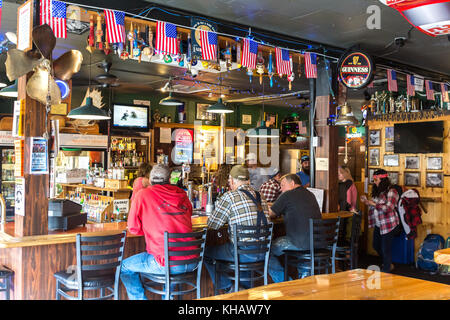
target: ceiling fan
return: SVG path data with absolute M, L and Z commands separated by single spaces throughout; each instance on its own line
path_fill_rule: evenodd
M 111 70 L 112 63 L 105 60 L 102 61 L 102 62 L 98 64 L 98 67 L 104 70 L 105 73 L 96 76 L 95 79 L 101 86 L 106 88 L 109 87 L 116 87 L 120 86 L 119 79 L 118 77 L 113 74 L 110 73 L 110 68 Z

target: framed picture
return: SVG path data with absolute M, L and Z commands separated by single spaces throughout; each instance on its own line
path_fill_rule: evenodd
M 374 172 L 378 169 L 369 169 L 369 178 L 368 176 L 369 180 L 369 183 L 373 183 L 374 182 L 373 177 Z
M 394 139 L 394 127 L 386 127 L 385 130 L 385 139 Z
M 380 164 L 380 149 L 378 148 L 372 148 L 370 149 L 369 150 L 369 166 L 379 166 Z
M 420 186 L 420 172 L 405 172 L 404 175 L 404 185 L 407 186 Z
M 442 157 L 428 157 L 427 160 L 427 170 L 442 170 Z
M 264 112 L 264 121 L 266 122 L 266 126 L 270 128 L 277 128 L 278 120 L 278 114 L 272 113 L 268 113 Z
M 443 173 L 428 173 L 427 171 L 426 176 L 426 186 L 429 187 L 443 187 Z
M 252 123 L 252 116 L 247 114 L 243 114 L 242 117 L 242 124 L 247 125 L 251 125 Z
M 392 185 L 393 184 L 399 184 L 399 172 L 388 172 L 388 177 Z
M 216 121 L 216 114 L 214 113 L 208 113 L 207 110 L 210 105 L 211 104 L 207 104 L 197 103 L 196 108 L 196 120 L 203 120 L 212 121 Z
M 406 156 L 405 159 L 405 169 L 419 169 L 420 167 L 420 158 L 417 156 Z
M 386 140 L 385 143 L 385 152 L 394 152 L 394 140 Z
M 381 131 L 379 130 L 370 130 L 369 133 L 369 146 L 381 146 Z
M 395 167 L 399 166 L 399 155 L 397 154 L 393 155 L 384 155 L 384 166 Z

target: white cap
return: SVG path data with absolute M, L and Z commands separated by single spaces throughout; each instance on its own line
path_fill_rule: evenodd
M 256 161 L 257 159 L 257 157 L 255 153 L 250 153 L 246 156 L 245 160 L 247 161 L 252 160 Z

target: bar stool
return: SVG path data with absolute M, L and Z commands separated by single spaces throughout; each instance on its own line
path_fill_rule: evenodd
M 76 234 L 76 257 L 77 263 L 75 273 L 70 270 L 57 272 L 53 275 L 56 279 L 56 299 L 60 300 L 61 296 L 70 300 L 103 300 L 113 298 L 118 301 L 119 295 L 119 278 L 126 236 L 126 230 L 118 234 L 102 236 L 81 236 L 81 234 Z M 84 290 L 100 290 L 100 296 L 92 298 L 84 298 Z M 78 291 L 77 296 L 71 296 L 67 292 Z M 107 290 L 111 291 L 107 294 Z
M 332 273 L 335 273 L 335 258 L 336 248 L 339 232 L 339 228 L 341 217 L 337 219 L 309 219 L 310 239 L 310 250 L 284 250 L 285 268 L 284 280 L 288 281 L 288 266 L 294 266 L 302 272 L 308 271 L 310 275 L 314 275 L 317 270 L 319 274 L 323 272 L 328 274 L 328 270 L 331 264 L 332 269 Z
M 267 223 L 266 225 L 254 226 L 237 225 L 235 224 L 231 225 L 233 237 L 234 255 L 234 261 L 214 260 L 216 284 L 219 278 L 219 274 L 234 281 L 234 292 L 238 292 L 240 281 L 250 281 L 253 288 L 255 280 L 264 279 L 264 285 L 268 285 L 268 267 L 273 231 L 273 223 Z M 260 260 L 255 262 L 241 262 L 241 255 L 264 255 L 264 260 Z M 218 293 L 217 284 L 213 287 L 216 296 Z M 243 276 L 239 275 L 242 271 L 249 275 Z
M 0 288 L 0 292 L 5 292 L 5 300 L 10 300 L 10 299 L 11 279 L 14 273 L 13 271 L 4 266 L 0 266 L 0 277 L 1 283 Z
M 189 233 L 164 233 L 164 242 L 165 274 L 140 273 L 141 282 L 144 288 L 149 291 L 160 295 L 164 295 L 164 300 L 170 300 L 173 295 L 181 296 L 196 291 L 197 300 L 201 298 L 201 288 L 200 284 L 204 252 L 206 240 L 207 229 L 206 228 L 201 231 Z M 197 262 L 197 266 L 191 271 L 179 274 L 172 274 L 170 266 L 188 265 Z M 172 257 L 181 257 L 190 255 L 199 255 L 195 258 L 188 258 L 176 260 L 170 259 Z M 178 289 L 183 285 L 187 285 L 188 289 L 182 290 L 171 290 L 174 284 Z M 164 285 L 162 290 L 155 288 L 155 286 L 160 286 Z M 175 239 L 178 241 L 169 241 Z
M 352 221 L 351 233 L 350 244 L 347 246 L 336 246 L 336 256 L 335 260 L 344 262 L 344 271 L 347 265 L 351 269 L 357 268 L 358 262 L 358 255 L 359 239 L 361 231 L 361 224 L 362 216 L 361 212 L 353 214 Z M 331 250 L 331 247 L 328 248 Z

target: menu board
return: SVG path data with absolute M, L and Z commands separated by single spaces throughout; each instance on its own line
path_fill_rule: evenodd
M 30 170 L 30 174 L 48 174 L 48 164 L 47 139 L 40 137 L 31 137 L 31 149 Z
M 29 0 L 19 7 L 17 13 L 17 49 L 24 51 L 32 50 L 32 39 L 31 34 L 32 36 L 33 16 L 33 1 Z

